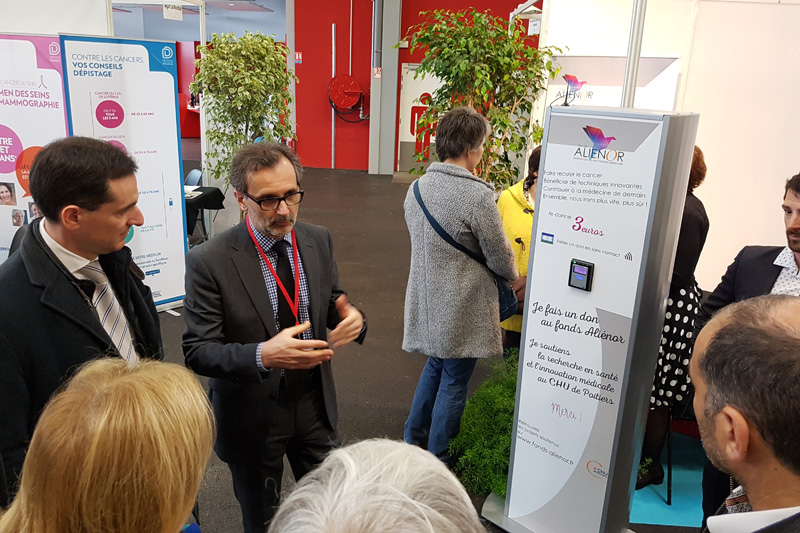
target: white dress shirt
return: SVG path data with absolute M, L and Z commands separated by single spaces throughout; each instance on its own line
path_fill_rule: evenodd
M 43 219 L 40 225 L 41 233 L 44 243 L 53 253 L 56 257 L 69 272 L 78 279 L 82 279 L 89 280 L 82 272 L 77 272 L 88 265 L 91 261 L 70 251 L 60 244 L 48 233 L 45 220 Z M 134 364 L 138 359 L 138 355 L 135 350 L 132 350 L 130 364 Z M 124 327 L 128 322 L 123 309 L 120 319 L 125 322 L 119 325 Z M 114 297 L 118 300 L 110 281 L 108 286 Z
M 786 294 L 794 296 L 800 296 L 800 270 L 796 264 L 794 252 L 787 247 L 778 255 L 773 264 L 783 267 L 771 290 L 771 294 Z

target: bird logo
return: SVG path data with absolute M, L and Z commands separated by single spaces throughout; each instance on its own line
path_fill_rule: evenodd
M 568 83 L 568 90 L 575 93 L 579 92 L 583 85 L 588 82 L 582 81 L 578 81 L 578 77 L 566 74 L 562 78 Z
M 592 141 L 594 150 L 602 150 L 608 147 L 611 141 L 617 140 L 615 137 L 605 137 L 601 129 L 587 125 L 583 129 Z

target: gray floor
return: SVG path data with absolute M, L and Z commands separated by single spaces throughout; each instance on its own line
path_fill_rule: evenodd
M 331 230 L 342 286 L 348 291 L 351 301 L 365 313 L 369 322 L 368 336 L 363 346 L 349 345 L 337 351 L 334 361 L 340 416 L 339 430 L 344 443 L 375 437 L 402 438 L 402 429 L 424 359 L 421 355 L 404 353 L 401 348 L 404 294 L 408 274 L 410 247 L 402 206 L 410 179 L 369 176 L 362 172 L 307 169 L 303 185 L 306 192 L 298 217 L 305 221 L 326 226 Z M 201 526 L 205 533 L 241 532 L 241 521 L 237 503 L 234 498 L 228 469 L 214 456 L 206 473 L 199 497 Z M 160 313 L 167 360 L 182 363 L 180 341 L 183 325 L 182 318 Z M 697 531 L 690 528 L 674 528 L 659 526 L 631 526 L 638 533 L 687 533 Z M 488 372 L 488 365 L 479 365 L 472 379 L 471 391 L 480 384 Z M 481 505 L 483 498 L 475 497 L 476 505 Z M 292 483 L 286 476 L 285 485 Z

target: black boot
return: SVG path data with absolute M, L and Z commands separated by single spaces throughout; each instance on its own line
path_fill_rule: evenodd
M 664 471 L 660 461 L 661 455 L 668 431 L 669 421 L 669 407 L 663 405 L 652 409 L 648 413 L 642 452 L 640 471 L 645 469 L 647 473 L 637 476 L 636 491 L 650 484 L 659 485 L 663 483 Z M 649 458 L 650 464 L 645 467 L 644 464 Z

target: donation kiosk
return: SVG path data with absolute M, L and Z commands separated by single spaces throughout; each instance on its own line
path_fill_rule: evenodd
M 568 532 L 621 532 L 627 529 L 648 400 L 651 389 L 699 115 L 606 108 L 560 107 L 547 109 L 529 269 L 507 498 L 491 495 L 483 509 L 484 516 L 509 532 L 563 533 Z

